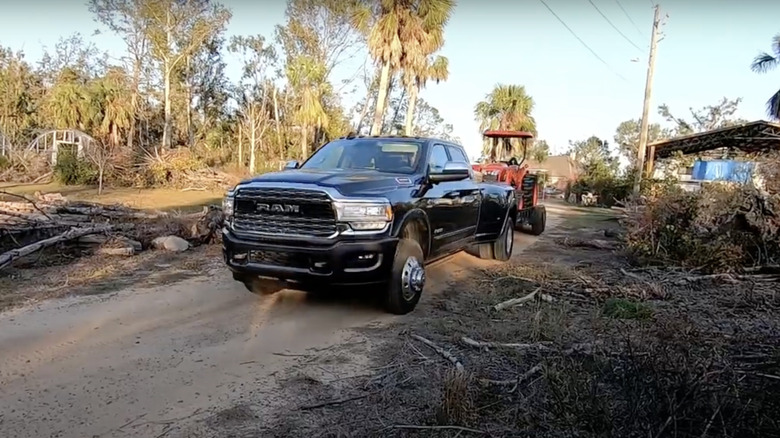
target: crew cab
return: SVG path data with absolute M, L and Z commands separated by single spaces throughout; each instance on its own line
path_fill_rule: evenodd
M 459 144 L 432 138 L 382 136 L 360 137 L 350 136 L 331 141 L 319 149 L 303 163 L 289 162 L 283 171 L 265 174 L 243 181 L 227 193 L 222 206 L 226 219 L 222 234 L 224 260 L 236 280 L 243 282 L 250 291 L 257 292 L 270 283 L 312 292 L 330 286 L 379 286 L 388 311 L 397 314 L 412 312 L 421 297 L 426 279 L 425 265 L 475 245 L 480 257 L 507 261 L 512 253 L 517 207 L 514 190 L 510 186 L 476 182 L 465 151 Z

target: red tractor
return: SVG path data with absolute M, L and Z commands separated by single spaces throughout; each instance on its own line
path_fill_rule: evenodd
M 533 138 L 533 134 L 522 131 L 506 131 L 490 130 L 484 132 L 483 136 L 492 142 L 490 162 L 471 165 L 474 170 L 481 173 L 484 182 L 492 182 L 509 184 L 514 188 L 518 202 L 518 214 L 516 226 L 522 229 L 528 226 L 531 235 L 541 235 L 545 229 L 546 221 L 546 210 L 544 205 L 537 203 L 543 194 L 543 188 L 538 175 L 528 170 L 528 163 L 524 164 L 527 154 L 529 140 Z M 497 161 L 495 157 L 496 151 L 513 149 L 510 142 L 514 138 L 519 139 L 523 153 L 522 159 L 518 162 L 516 158 L 512 157 L 507 161 Z

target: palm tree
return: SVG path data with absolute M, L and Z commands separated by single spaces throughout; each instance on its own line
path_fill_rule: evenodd
M 419 91 L 423 88 L 429 79 L 438 82 L 448 79 L 448 59 L 440 56 L 433 59 L 432 55 L 442 48 L 444 41 L 444 29 L 452 13 L 455 4 L 453 0 L 426 0 L 409 9 L 403 21 L 402 33 L 405 37 L 402 53 L 401 66 L 403 72 L 402 77 L 409 99 L 405 128 L 406 135 L 411 135 L 413 128 L 414 112 Z
M 773 38 L 771 48 L 772 54 L 765 52 L 758 55 L 753 61 L 750 68 L 757 73 L 765 73 L 779 66 L 780 66 L 780 33 Z M 780 120 L 780 90 L 779 90 L 773 94 L 767 102 L 767 113 L 770 118 L 776 120 Z
M 65 68 L 61 72 L 56 82 L 49 92 L 47 100 L 47 108 L 50 113 L 49 119 L 53 122 L 55 129 L 74 129 L 87 130 L 90 114 L 86 80 L 80 76 L 76 71 L 70 68 Z
M 307 158 L 311 150 L 310 145 L 311 141 L 308 135 L 312 128 L 316 130 L 328 127 L 329 117 L 323 104 L 323 97 L 329 92 L 326 77 L 326 70 L 323 64 L 310 57 L 304 55 L 296 57 L 288 67 L 287 75 L 293 89 L 299 90 L 294 117 L 301 127 L 301 143 L 302 161 Z
M 485 100 L 477 103 L 474 110 L 476 121 L 480 122 L 480 131 L 491 129 L 528 131 L 536 136 L 536 126 L 535 121 L 531 114 L 534 106 L 533 98 L 527 94 L 524 86 L 514 85 L 497 84 L 491 93 L 487 94 Z M 487 155 L 492 159 L 496 158 L 497 148 L 495 142 L 486 143 Z M 504 145 L 505 152 L 511 152 L 512 144 L 506 141 Z
M 404 83 L 414 85 L 416 76 L 424 73 L 429 57 L 443 46 L 443 29 L 451 14 L 454 7 L 454 0 L 381 0 L 378 8 L 377 19 L 371 29 L 368 42 L 371 55 L 381 67 L 379 88 L 371 134 L 378 134 L 381 128 L 387 101 L 390 76 L 401 70 L 410 72 Z
M 111 67 L 104 77 L 95 82 L 94 86 L 93 97 L 96 101 L 94 106 L 100 110 L 95 116 L 96 134 L 103 138 L 113 147 L 119 146 L 120 132 L 131 128 L 134 112 L 132 100 L 128 100 L 131 88 L 128 82 L 126 73 L 121 69 Z
M 410 136 L 413 132 L 413 123 L 417 100 L 419 92 L 425 85 L 428 80 L 432 80 L 437 83 L 448 80 L 449 70 L 449 62 L 447 58 L 442 56 L 437 56 L 436 58 L 426 63 L 421 72 L 414 74 L 410 74 L 407 76 L 414 76 L 407 82 L 407 92 L 409 96 L 409 101 L 407 107 L 407 112 L 405 122 L 405 135 Z
M 371 28 L 368 43 L 370 53 L 377 64 L 381 66 L 380 74 L 379 87 L 370 134 L 377 135 L 381 129 L 387 98 L 389 81 L 391 73 L 399 70 L 403 45 L 401 37 L 401 16 L 403 15 L 402 2 L 398 0 L 381 0 L 378 13 L 378 18 Z

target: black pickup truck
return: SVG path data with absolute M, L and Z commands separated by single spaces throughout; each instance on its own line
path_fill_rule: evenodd
M 373 285 L 381 287 L 387 310 L 398 315 L 414 310 L 423 290 L 426 264 L 465 249 L 474 248 L 482 258 L 508 260 L 512 254 L 517 205 L 514 192 L 510 186 L 475 182 L 467 156 L 460 145 L 437 139 L 405 137 L 350 137 L 331 141 L 319 149 L 302 164 L 292 161 L 280 172 L 264 174 L 242 182 L 229 192 L 223 202 L 226 224 L 222 232 L 224 260 L 236 279 L 253 292 L 271 283 L 302 290 L 320 290 L 326 286 Z

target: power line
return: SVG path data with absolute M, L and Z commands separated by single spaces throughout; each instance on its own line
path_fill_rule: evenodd
M 622 80 L 627 82 L 626 78 L 617 72 L 589 46 L 557 15 L 549 6 L 544 0 L 539 0 L 551 13 L 582 45 L 596 58 L 603 64 L 611 71 Z
M 637 45 L 617 28 L 611 21 L 595 4 L 592 0 L 588 0 L 588 1 L 616 32 L 622 36 L 627 42 L 633 46 L 642 53 L 642 49 Z
M 626 17 L 629 21 L 634 27 L 637 31 L 637 32 L 640 36 L 644 36 L 643 34 L 631 17 L 624 8 L 620 1 L 621 0 L 615 0 L 617 4 Z

